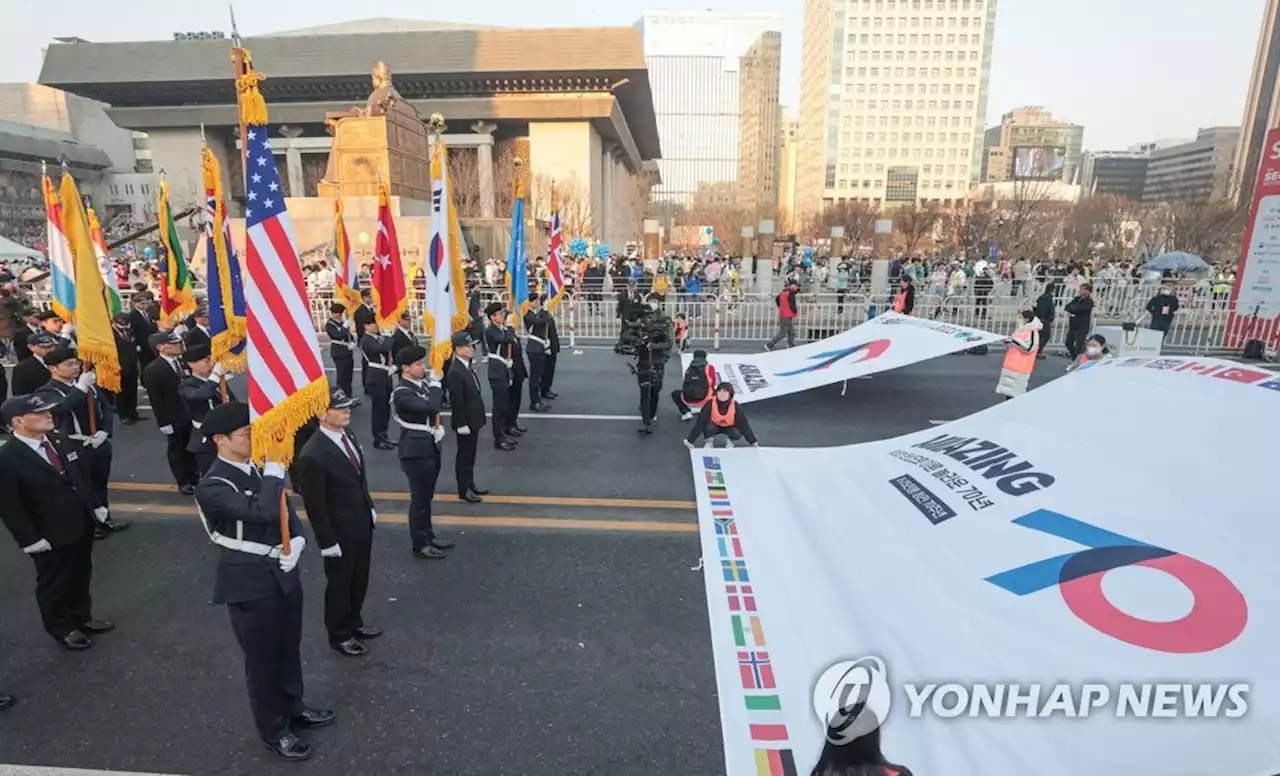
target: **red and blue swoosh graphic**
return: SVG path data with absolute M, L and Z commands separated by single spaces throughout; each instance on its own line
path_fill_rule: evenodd
M 827 351 L 810 356 L 808 360 L 817 362 L 798 369 L 775 374 L 779 377 L 789 377 L 824 370 L 857 354 L 863 354 L 856 362 L 863 362 L 879 357 L 889 348 L 891 341 L 886 338 L 835 350 Z

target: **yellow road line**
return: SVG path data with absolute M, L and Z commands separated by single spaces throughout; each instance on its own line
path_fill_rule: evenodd
M 518 496 L 492 494 L 484 497 L 485 502 L 495 504 L 597 508 L 696 510 L 696 502 L 673 500 L 558 497 Z M 108 487 L 113 491 L 176 493 L 175 486 L 168 484 L 136 482 L 111 482 Z M 375 499 L 398 501 L 407 501 L 411 498 L 409 492 L 378 491 L 371 494 Z M 437 492 L 437 497 L 457 497 L 451 491 Z
M 491 517 L 444 515 L 433 515 L 433 524 L 465 527 L 562 529 L 590 531 L 616 531 L 646 533 L 697 533 L 698 525 L 692 522 L 600 520 L 544 518 L 517 516 L 499 516 Z M 145 516 L 150 515 L 196 515 L 194 506 L 114 503 L 110 506 L 113 514 Z M 385 514 L 380 512 L 378 516 L 379 523 L 406 524 L 409 517 L 404 513 L 393 513 Z M 306 519 L 305 511 L 298 510 L 299 516 Z

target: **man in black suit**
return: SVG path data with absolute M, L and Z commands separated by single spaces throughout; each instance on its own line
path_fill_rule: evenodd
M 409 312 L 405 312 L 401 316 L 398 322 L 397 327 L 392 334 L 390 347 L 393 360 L 396 358 L 400 351 L 408 347 L 417 346 L 418 342 L 416 335 L 412 331 Z
M 287 505 L 288 553 L 281 524 L 282 498 L 285 490 L 284 467 L 277 462 L 267 462 L 261 471 L 253 464 L 248 405 L 232 402 L 216 407 L 206 415 L 203 430 L 216 446 L 218 456 L 195 493 L 199 516 L 211 541 L 221 549 L 211 601 L 226 605 L 235 635 L 244 656 L 246 681 L 255 726 L 264 745 L 281 759 L 297 761 L 309 758 L 312 746 L 299 738 L 296 731 L 329 725 L 336 717 L 332 711 L 311 709 L 305 705 L 300 650 L 303 604 L 303 590 L 297 563 L 307 544 L 301 523 L 292 507 Z
M 150 344 L 150 337 L 158 332 L 157 322 L 150 316 L 150 306 L 152 302 L 152 296 L 149 291 L 136 292 L 131 299 L 132 310 L 129 314 L 129 324 L 137 351 L 140 373 L 145 374 L 147 368 L 156 357 L 155 353 Z
M 511 400 L 519 388 L 513 388 L 515 365 L 514 359 L 516 343 L 515 332 L 506 326 L 507 310 L 501 302 L 492 302 L 484 309 L 490 322 L 485 331 L 485 343 L 487 352 L 488 378 L 492 396 L 494 448 L 505 451 L 513 451 L 516 446 L 515 438 L 520 432 L 512 433 L 508 430 L 514 422 Z
M 31 358 L 32 353 L 27 344 L 29 337 L 43 331 L 38 315 L 34 310 L 25 316 L 22 326 L 18 327 L 12 338 L 15 356 L 19 363 Z
M 361 642 L 381 636 L 382 628 L 366 626 L 361 614 L 369 583 L 373 532 L 377 516 L 368 485 L 365 457 L 354 434 L 349 429 L 351 409 L 359 403 L 339 388 L 330 392 L 329 408 L 319 417 L 319 429 L 302 448 L 295 461 L 298 488 L 321 551 L 327 583 L 325 594 L 324 620 L 331 647 L 347 656 L 363 656 L 369 649 Z
M 551 407 L 543 403 L 541 394 L 547 357 L 551 345 L 550 334 L 551 314 L 542 307 L 546 297 L 533 291 L 529 296 L 530 308 L 525 314 L 524 321 L 528 342 L 530 410 L 536 412 L 549 412 Z
M 400 381 L 392 395 L 393 416 L 402 429 L 398 447 L 400 465 L 408 480 L 411 496 L 409 508 L 409 523 L 413 554 L 418 558 L 439 559 L 446 557 L 443 551 L 452 547 L 453 543 L 437 538 L 431 518 L 432 502 L 442 462 L 439 444 L 445 432 L 438 422 L 443 393 L 438 373 L 428 376 L 427 351 L 418 345 L 403 348 L 395 361 L 400 370 Z
M 133 338 L 132 328 L 127 314 L 120 312 L 113 317 L 112 327 L 117 349 L 117 354 L 121 367 L 121 389 L 113 395 L 113 405 L 120 421 L 126 425 L 132 425 L 142 418 L 137 411 L 138 387 L 140 376 L 139 367 L 138 348 Z
M 199 478 L 194 457 L 188 450 L 192 429 L 191 419 L 179 391 L 181 381 L 189 372 L 181 357 L 183 350 L 181 338 L 172 331 L 166 330 L 152 335 L 149 342 L 151 349 L 157 353 L 157 358 L 144 370 L 143 381 L 148 392 L 155 420 L 161 432 L 166 438 L 166 455 L 171 472 L 180 491 L 185 495 L 191 495 Z
M 188 348 L 204 345 L 211 346 L 211 331 L 209 327 L 208 308 L 203 302 L 195 311 L 191 318 L 191 324 L 183 336 L 185 344 Z
M 366 288 L 360 291 L 361 304 L 354 312 L 352 316 L 358 332 L 365 332 L 367 324 L 376 321 L 376 313 L 372 301 L 372 294 L 371 290 Z
M 183 355 L 189 374 L 179 381 L 178 392 L 190 421 L 191 431 L 185 450 L 193 457 L 198 477 L 202 477 L 208 470 L 216 458 L 216 448 L 202 431 L 202 424 L 209 411 L 223 403 L 221 392 L 222 379 L 228 371 L 222 363 L 215 364 L 210 357 L 210 347 L 206 345 L 196 345 L 187 348 Z M 234 395 L 228 388 L 227 402 L 237 401 Z
M 475 341 L 467 331 L 461 331 L 452 336 L 453 355 L 445 381 L 452 409 L 451 424 L 457 436 L 455 471 L 458 495 L 461 500 L 477 504 L 488 491 L 477 488 L 474 479 L 475 464 L 478 447 L 479 433 L 487 421 L 480 382 L 473 365 Z
M 106 507 L 98 502 L 88 480 L 77 444 L 55 431 L 51 403 L 39 394 L 14 397 L 0 405 L 0 416 L 12 427 L 14 439 L 0 448 L 0 516 L 21 550 L 33 559 L 37 576 L 36 596 L 45 631 L 69 650 L 78 651 L 93 646 L 88 634 L 104 633 L 115 627 L 110 622 L 92 619 L 90 592 L 94 521 L 106 518 Z
M 555 400 L 559 396 L 552 389 L 558 357 L 561 347 L 556 321 L 554 315 L 548 313 L 547 325 L 548 329 L 548 345 L 543 366 L 541 382 L 540 395 L 543 400 Z
M 57 346 L 57 340 L 51 334 L 41 331 L 30 335 L 26 340 L 30 356 L 17 364 L 13 369 L 11 383 L 12 396 L 32 394 L 49 381 L 49 371 L 42 359 Z
M 35 393 L 53 404 L 51 409 L 56 429 L 65 437 L 77 444 L 83 470 L 94 493 L 95 505 L 108 507 L 108 490 L 113 454 L 110 438 L 115 422 L 106 397 L 97 389 L 95 371 L 82 371 L 76 351 L 66 348 L 57 348 L 43 357 L 51 378 Z M 95 531 L 95 538 L 106 538 L 111 532 L 128 529 L 128 522 L 115 522 L 108 516 L 100 519 Z
M 395 370 L 392 359 L 390 340 L 378 332 L 376 321 L 369 321 L 365 325 L 360 347 L 365 359 L 363 377 L 365 394 L 370 398 L 373 445 L 376 449 L 385 450 L 393 449 L 394 445 L 387 436 L 390 414 L 390 396 L 392 388 L 392 375 Z
M 337 385 L 349 396 L 353 396 L 352 385 L 354 366 L 354 352 L 357 347 L 354 336 L 346 324 L 346 309 L 343 304 L 334 302 L 330 307 L 330 316 L 325 325 L 325 331 L 330 341 L 330 354 L 335 366 Z

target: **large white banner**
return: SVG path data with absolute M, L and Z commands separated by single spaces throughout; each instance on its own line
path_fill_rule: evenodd
M 710 354 L 708 361 L 716 370 L 720 378 L 733 383 L 737 400 L 744 403 L 771 398 L 897 368 L 980 345 L 1001 341 L 1004 336 L 966 327 L 891 313 L 886 313 L 832 337 L 794 348 L 754 354 Z M 693 355 L 686 353 L 681 357 L 686 370 Z
M 809 773 L 825 743 L 813 696 L 814 683 L 833 663 L 859 661 L 836 671 L 887 688 L 892 703 L 881 731 L 885 756 L 920 773 L 944 776 L 1211 776 L 1269 776 L 1280 771 L 1280 493 L 1276 489 L 1280 417 L 1280 375 L 1216 359 L 1124 358 L 1100 363 L 968 418 L 896 439 L 841 448 L 693 450 L 691 456 L 698 501 L 709 613 L 728 775 Z

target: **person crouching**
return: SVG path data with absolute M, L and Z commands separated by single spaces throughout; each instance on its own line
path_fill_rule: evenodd
M 1084 352 L 1080 354 L 1072 364 L 1067 367 L 1067 372 L 1072 372 L 1094 362 L 1111 358 L 1112 354 L 1104 336 L 1100 334 L 1095 334 L 1086 339 Z
M 717 378 L 715 368 L 707 362 L 707 351 L 699 349 L 694 352 L 694 356 L 685 372 L 681 389 L 672 392 L 671 397 L 681 415 L 681 420 L 692 420 L 701 409 L 710 401 Z
M 750 427 L 745 413 L 735 400 L 733 386 L 727 382 L 721 382 L 716 388 L 714 398 L 703 406 L 685 443 L 686 447 L 692 449 L 700 436 L 704 439 L 704 447 L 709 448 L 717 446 L 717 442 L 723 440 L 723 447 L 734 447 L 734 442 L 743 439 L 753 447 L 758 446 L 758 440 Z

